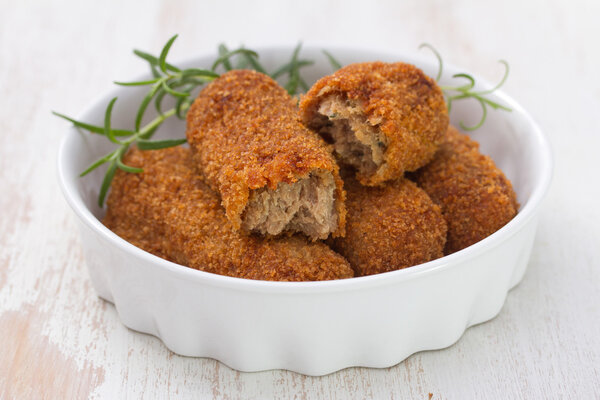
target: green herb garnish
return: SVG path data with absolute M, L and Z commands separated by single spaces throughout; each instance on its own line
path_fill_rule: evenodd
M 464 73 L 453 74 L 452 78 L 462 78 L 468 81 L 466 84 L 455 86 L 440 86 L 446 99 L 448 110 L 450 113 L 453 101 L 471 98 L 479 102 L 482 109 L 482 115 L 478 123 L 472 126 L 466 126 L 461 120 L 459 123 L 460 127 L 467 131 L 475 130 L 482 126 L 487 117 L 487 106 L 497 110 L 500 109 L 506 111 L 512 111 L 511 109 L 486 97 L 487 95 L 491 94 L 502 86 L 505 82 L 509 74 L 509 66 L 507 62 L 503 60 L 498 61 L 505 67 L 505 71 L 504 75 L 499 83 L 491 89 L 480 91 L 473 90 L 475 84 L 475 80 L 471 75 Z M 441 79 L 443 71 L 443 61 L 440 55 L 434 47 L 429 44 L 425 43 L 419 46 L 419 49 L 425 47 L 431 50 L 434 54 L 438 61 L 438 71 L 435 80 L 438 81 Z
M 107 107 L 103 126 L 98 126 L 79 121 L 57 112 L 53 114 L 69 121 L 79 128 L 85 129 L 91 133 L 103 135 L 118 147 L 94 162 L 79 175 L 84 176 L 104 164 L 109 164 L 101 186 L 98 203 L 102 208 L 107 193 L 117 168 L 130 173 L 140 173 L 144 170 L 124 164 L 123 157 L 131 145 L 135 145 L 141 150 L 154 150 L 177 146 L 186 142 L 186 138 L 171 140 L 151 140 L 153 135 L 164 121 L 173 116 L 183 119 L 194 100 L 193 91 L 220 76 L 217 71 L 220 67 L 226 71 L 234 69 L 251 69 L 267 74 L 276 79 L 287 74 L 288 80 L 284 86 L 290 95 L 296 95 L 300 88 L 307 90 L 308 86 L 300 74 L 300 69 L 313 64 L 311 60 L 299 59 L 301 43 L 295 48 L 290 61 L 269 74 L 259 61 L 259 55 L 254 51 L 241 47 L 231 51 L 222 43 L 218 48 L 218 56 L 210 70 L 195 68 L 181 69 L 167 62 L 168 53 L 177 37 L 177 34 L 168 40 L 158 57 L 139 50 L 134 50 L 134 54 L 148 63 L 153 79 L 134 82 L 113 82 L 122 86 L 150 86 L 149 91 L 143 99 L 136 113 L 133 129 L 113 129 L 111 122 L 112 111 L 118 98 L 112 98 Z M 148 106 L 153 103 L 158 115 L 149 123 L 142 125 Z M 165 96 L 174 99 L 174 107 L 164 111 L 162 105 Z
M 134 82 L 113 82 L 122 86 L 150 86 L 148 93 L 143 99 L 135 116 L 134 129 L 129 130 L 112 128 L 111 124 L 112 110 L 117 100 L 116 96 L 109 103 L 105 113 L 104 126 L 96 126 L 75 120 L 62 114 L 53 111 L 54 114 L 71 122 L 76 126 L 87 130 L 92 133 L 104 135 L 112 142 L 117 145 L 117 149 L 100 158 L 83 171 L 79 176 L 84 176 L 107 162 L 108 167 L 102 183 L 98 200 L 98 205 L 103 206 L 106 195 L 117 168 L 130 173 L 140 173 L 142 169 L 129 166 L 123 163 L 123 157 L 131 145 L 135 144 L 141 149 L 157 149 L 171 147 L 185 143 L 187 139 L 154 141 L 150 139 L 161 124 L 167 119 L 175 115 L 181 118 L 185 118 L 185 113 L 193 100 L 191 93 L 194 89 L 220 76 L 213 71 L 194 68 L 182 70 L 166 62 L 168 53 L 177 36 L 176 34 L 166 43 L 158 57 L 149 54 L 135 49 L 134 54 L 148 62 L 154 79 Z M 148 107 L 152 100 L 159 115 L 147 124 L 141 125 Z M 175 107 L 165 111 L 161 108 L 163 98 L 168 95 L 175 99 Z
M 341 68 L 342 68 L 342 65 L 332 54 L 325 50 L 321 51 L 324 53 L 328 60 L 332 68 L 336 71 Z

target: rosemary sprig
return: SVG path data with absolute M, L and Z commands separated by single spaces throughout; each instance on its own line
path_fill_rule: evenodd
M 166 119 L 175 114 L 175 110 L 172 109 L 158 116 L 153 120 L 138 131 L 128 131 L 128 136 L 125 140 L 120 140 L 115 137 L 110 124 L 113 106 L 117 99 L 115 96 L 110 102 L 105 114 L 104 135 L 114 143 L 118 145 L 117 149 L 100 158 L 93 163 L 80 174 L 81 178 L 107 162 L 108 168 L 102 183 L 98 200 L 98 204 L 102 207 L 109 187 L 117 168 L 132 173 L 139 173 L 144 171 L 142 169 L 129 166 L 123 163 L 122 159 L 131 145 L 135 143 L 141 150 L 152 149 L 158 149 L 176 146 L 185 143 L 187 139 L 169 140 L 158 140 L 153 141 L 149 139 L 159 125 L 163 123 Z M 92 126 L 94 130 L 90 132 L 98 133 L 99 126 Z M 53 112 L 57 116 L 67 119 L 63 115 Z M 80 121 L 75 121 L 76 126 L 80 125 Z
M 249 68 L 267 74 L 266 70 L 259 61 L 257 52 L 242 47 L 231 51 L 222 43 L 218 48 L 218 57 L 214 62 L 210 70 L 195 68 L 181 69 L 166 61 L 170 49 L 178 35 L 174 34 L 163 47 L 158 57 L 139 50 L 133 50 L 134 54 L 148 63 L 153 79 L 131 82 L 113 82 L 121 86 L 150 86 L 148 92 L 141 102 L 135 115 L 134 129 L 113 129 L 111 121 L 113 108 L 118 98 L 113 98 L 107 106 L 103 127 L 79 121 L 60 113 L 52 112 L 57 116 L 73 123 L 76 127 L 84 129 L 92 133 L 102 135 L 116 145 L 116 149 L 95 161 L 79 175 L 83 177 L 104 164 L 108 165 L 99 193 L 98 204 L 102 207 L 111 183 L 117 169 L 132 173 L 141 173 L 142 169 L 126 165 L 123 161 L 123 157 L 131 146 L 135 145 L 141 150 L 153 150 L 177 146 L 185 143 L 187 139 L 163 140 L 150 140 L 154 134 L 164 121 L 173 116 L 183 119 L 194 99 L 192 92 L 203 85 L 219 77 L 217 70 L 220 66 L 226 71 L 233 69 L 235 60 L 235 68 Z M 285 87 L 291 95 L 297 94 L 299 87 L 307 91 L 308 86 L 300 74 L 300 69 L 313 63 L 312 61 L 299 59 L 300 43 L 293 52 L 291 61 L 277 69 L 270 75 L 275 79 L 287 73 L 289 79 Z M 158 115 L 144 126 L 143 121 L 150 103 L 153 103 Z M 174 100 L 174 107 L 164 111 L 161 104 L 166 96 Z
M 297 95 L 299 92 L 308 90 L 309 86 L 302 77 L 300 71 L 303 68 L 314 64 L 313 60 L 299 59 L 299 55 L 301 48 L 301 43 L 299 43 L 292 53 L 291 60 L 270 73 L 266 69 L 259 61 L 259 57 L 257 53 L 244 47 L 231 51 L 222 43 L 218 48 L 219 56 L 213 64 L 211 70 L 215 72 L 221 67 L 226 71 L 234 69 L 252 69 L 270 76 L 275 80 L 287 75 L 288 81 L 283 85 L 290 95 Z
M 464 73 L 457 73 L 451 77 L 466 79 L 467 83 L 460 85 L 452 86 L 444 85 L 440 86 L 444 94 L 449 112 L 450 112 L 454 101 L 471 98 L 477 101 L 480 105 L 482 109 L 482 114 L 478 123 L 471 126 L 466 126 L 462 120 L 458 123 L 463 130 L 472 131 L 481 127 L 487 118 L 488 106 L 496 110 L 512 111 L 509 107 L 505 106 L 486 97 L 487 95 L 491 94 L 500 88 L 505 82 L 509 74 L 509 66 L 507 62 L 503 60 L 498 61 L 506 68 L 503 76 L 499 83 L 491 89 L 478 91 L 473 90 L 475 86 L 475 80 L 471 75 Z M 442 58 L 436 49 L 431 45 L 427 43 L 422 43 L 419 48 L 428 48 L 433 52 L 438 61 L 438 71 L 435 80 L 438 81 L 441 79 L 443 72 L 443 62 Z
M 217 78 L 218 74 L 212 71 L 195 68 L 186 69 L 182 70 L 166 61 L 170 49 L 177 36 L 176 34 L 166 43 L 158 57 L 149 54 L 135 49 L 133 53 L 147 62 L 155 79 L 132 82 L 113 82 L 122 86 L 151 86 L 138 108 L 132 130 L 118 129 L 113 129 L 111 122 L 113 108 L 117 100 L 116 96 L 110 101 L 105 112 L 104 125 L 98 126 L 78 121 L 59 113 L 52 113 L 71 122 L 76 126 L 97 134 L 103 135 L 118 147 L 115 150 L 97 160 L 82 172 L 80 176 L 84 176 L 104 164 L 109 164 L 102 183 L 97 203 L 102 207 L 107 193 L 117 168 L 130 173 L 140 173 L 144 170 L 124 164 L 123 158 L 130 146 L 134 144 L 142 150 L 151 150 L 177 146 L 185 143 L 187 139 L 167 140 L 151 140 L 152 136 L 163 122 L 172 116 L 185 117 L 185 113 L 193 100 L 191 94 L 194 89 Z M 153 101 L 158 114 L 155 118 L 146 124 L 142 125 L 148 106 Z M 175 106 L 167 111 L 162 109 L 162 99 L 168 95 L 175 99 Z

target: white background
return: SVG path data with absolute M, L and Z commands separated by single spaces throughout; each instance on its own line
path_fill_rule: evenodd
M 2 1 L 0 8 L 0 398 L 141 398 L 402 398 L 433 399 L 500 398 L 598 398 L 600 391 L 600 219 L 597 151 L 600 147 L 600 10 L 599 1 L 327 1 L 139 1 Z M 529 267 L 523 282 L 511 292 L 498 318 L 468 330 L 458 343 L 445 350 L 420 353 L 389 369 L 351 368 L 317 379 L 283 371 L 243 374 L 212 360 L 185 358 L 171 354 L 158 339 L 127 330 L 120 324 L 115 309 L 95 296 L 82 259 L 75 218 L 62 198 L 54 175 L 57 145 L 68 124 L 50 115 L 50 109 L 75 115 L 116 81 L 146 70 L 131 54 L 132 47 L 157 52 L 173 33 L 181 34 L 172 51 L 173 60 L 214 50 L 219 43 L 252 45 L 336 44 L 396 50 L 404 54 L 414 54 L 422 41 L 434 44 L 447 61 L 494 81 L 503 73 L 496 61 L 500 58 L 510 61 L 511 75 L 504 89 L 535 116 L 552 143 L 556 165 L 552 188 L 545 204 Z

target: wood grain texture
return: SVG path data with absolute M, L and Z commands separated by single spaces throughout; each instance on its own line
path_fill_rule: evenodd
M 66 0 L 49 2 L 0 0 L 0 208 L 0 398 L 214 398 L 225 399 L 250 398 L 382 398 L 453 399 L 599 398 L 600 386 L 600 219 L 597 150 L 600 146 L 600 55 L 598 48 L 600 5 L 599 1 L 522 1 L 484 2 L 461 1 L 354 2 L 328 1 L 278 2 L 274 1 L 236 2 L 151 1 L 140 3 L 131 1 L 81 2 Z M 173 50 L 174 59 L 213 50 L 221 40 L 233 45 L 295 44 L 298 40 L 395 49 L 412 54 L 421 42 L 433 43 L 447 60 L 493 80 L 502 74 L 496 59 L 508 59 L 513 70 L 505 89 L 536 117 L 554 145 L 556 164 L 554 182 L 544 209 L 528 272 L 520 285 L 510 293 L 501 314 L 493 321 L 471 328 L 455 345 L 443 350 L 418 353 L 393 368 L 383 369 L 352 368 L 316 379 L 284 371 L 241 374 L 213 360 L 179 357 L 168 351 L 157 338 L 127 330 L 120 322 L 113 306 L 98 299 L 91 286 L 81 252 L 75 218 L 61 196 L 55 177 L 56 148 L 67 124 L 50 115 L 50 109 L 76 115 L 100 93 L 110 89 L 112 80 L 126 78 L 144 69 L 129 53 L 133 47 L 157 51 L 165 40 L 176 31 L 181 35 Z

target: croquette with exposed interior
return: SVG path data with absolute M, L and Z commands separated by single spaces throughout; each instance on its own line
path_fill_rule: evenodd
M 250 70 L 234 70 L 226 73 L 203 89 L 189 110 L 187 117 L 187 135 L 200 176 L 211 188 L 220 194 L 227 217 L 235 228 L 241 228 L 247 232 L 256 232 L 266 235 L 277 235 L 283 232 L 302 232 L 314 240 L 343 235 L 345 222 L 344 193 L 336 162 L 326 144 L 317 134 L 304 127 L 300 120 L 295 100 L 269 76 Z
M 490 157 L 483 155 L 479 152 L 479 144 L 450 125 L 443 143 L 431 162 L 411 176 L 415 181 L 441 208 L 448 225 L 448 236 L 444 254 L 450 254 L 467 247 L 487 237 L 508 223 L 517 213 L 519 206 L 511 183 Z
M 322 135 L 327 141 L 332 142 L 335 152 L 342 164 L 354 166 L 357 170 L 357 178 L 362 184 L 371 186 L 402 177 L 405 171 L 413 171 L 430 161 L 442 140 L 449 122 L 446 104 L 441 90 L 434 80 L 425 75 L 423 71 L 412 65 L 404 63 L 367 62 L 348 65 L 316 82 L 300 102 L 301 113 L 305 124 Z
M 368 187 L 362 185 L 352 178 L 343 176 L 347 194 L 347 214 L 346 237 L 334 239 L 332 247 L 349 261 L 357 276 L 370 275 L 405 268 L 429 261 L 443 256 L 447 228 L 439 206 L 433 203 L 426 193 L 412 182 L 404 178 L 390 182 L 381 187 Z
M 103 221 L 106 226 L 122 238 L 149 252 L 166 259 L 192 268 L 223 275 L 261 280 L 301 281 L 339 279 L 353 277 L 353 271 L 346 260 L 321 242 L 312 243 L 302 236 L 285 237 L 273 239 L 241 234 L 225 217 L 218 195 L 201 182 L 194 169 L 189 149 L 177 147 L 151 151 L 130 150 L 123 160 L 125 164 L 143 169 L 142 173 L 128 173 L 118 170 L 114 178 L 107 203 L 107 212 Z

